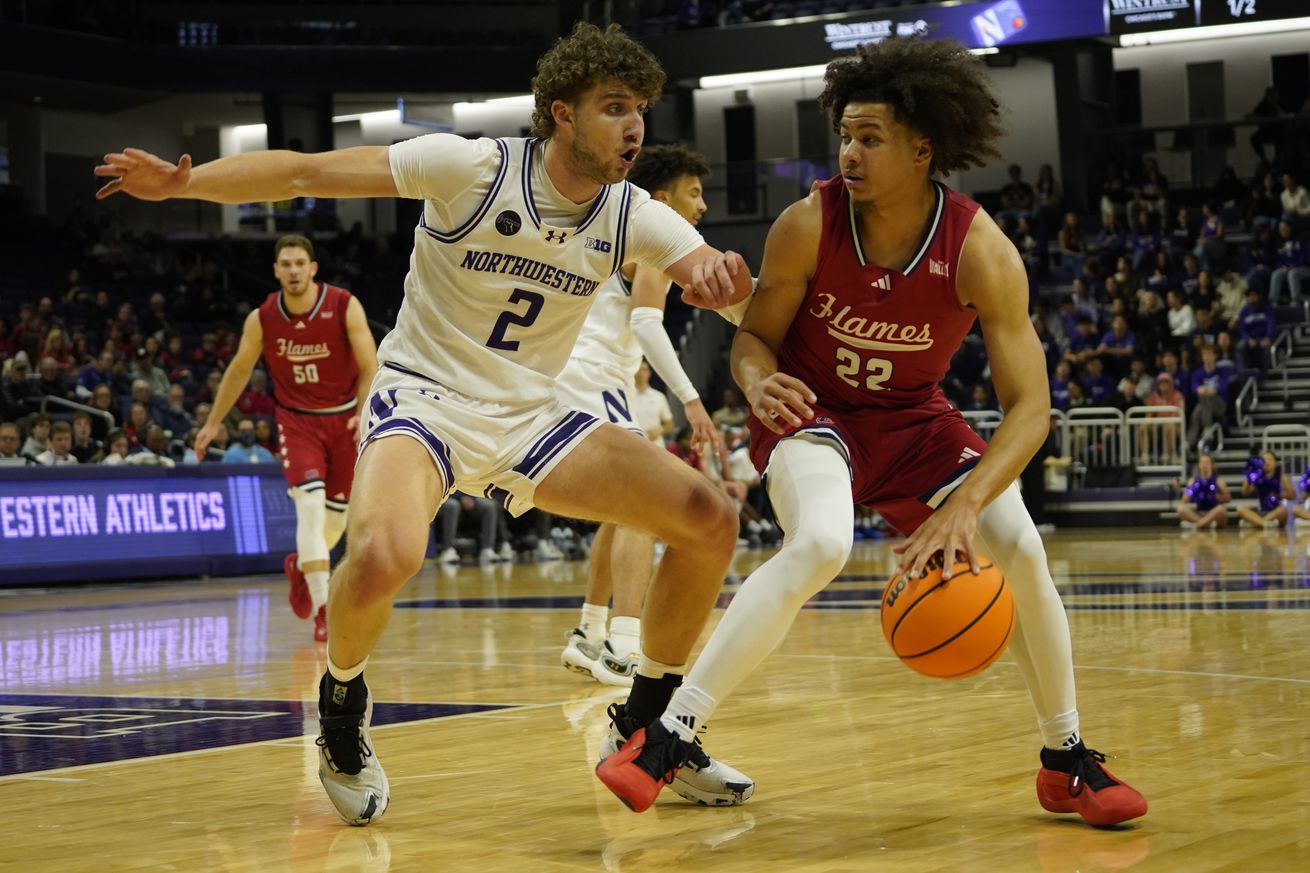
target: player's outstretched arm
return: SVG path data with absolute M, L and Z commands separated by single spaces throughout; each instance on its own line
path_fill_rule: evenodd
M 127 148 L 122 152 L 108 154 L 93 173 L 109 180 L 96 194 L 99 200 L 121 192 L 143 200 L 156 201 L 175 198 L 196 199 L 229 204 L 273 200 L 285 200 L 303 196 L 334 198 L 398 196 L 386 146 L 365 146 L 313 154 L 277 150 L 251 152 L 225 157 L 193 168 L 189 155 L 183 155 L 176 165 L 141 149 Z
M 223 375 L 217 393 L 212 402 L 207 424 L 197 433 L 194 448 L 198 460 L 203 461 L 207 448 L 219 431 L 225 427 L 224 422 L 250 378 L 251 373 L 263 352 L 262 325 L 257 308 L 247 315 L 237 350 Z
M 997 398 L 1005 413 L 1002 425 L 995 432 L 981 461 L 945 504 L 906 541 L 892 550 L 902 555 L 897 574 L 907 572 L 916 579 L 931 556 L 940 550 L 946 555 L 963 554 L 976 574 L 979 565 L 972 546 L 979 512 L 1016 480 L 1049 433 L 1050 398 L 1043 352 L 1028 313 L 1028 282 L 1025 267 L 1015 247 L 984 212 L 978 211 L 964 243 L 957 272 L 959 298 L 978 312 Z M 943 578 L 949 578 L 949 570 L 943 570 Z
M 752 301 L 734 338 L 731 355 L 732 371 L 755 416 L 770 430 L 783 433 L 786 425 L 796 426 L 813 414 L 810 404 L 817 402 L 814 393 L 800 380 L 778 371 L 776 351 L 784 339 L 807 292 L 809 281 L 816 268 L 821 226 L 821 205 L 817 195 L 811 195 L 787 208 L 774 223 L 768 236 L 758 282 Z

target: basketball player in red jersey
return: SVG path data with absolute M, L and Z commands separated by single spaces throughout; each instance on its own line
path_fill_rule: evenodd
M 220 383 L 207 424 L 197 435 L 194 448 L 201 458 L 248 380 L 261 353 L 275 389 L 281 462 L 297 512 L 296 551 L 285 558 L 284 569 L 290 583 L 289 602 L 298 618 L 314 617 L 314 639 L 325 642 L 330 552 L 344 532 L 359 437 L 359 410 L 376 370 L 376 349 L 361 303 L 346 290 L 317 281 L 312 241 L 300 235 L 287 235 L 276 243 L 274 273 L 282 287 L 247 316 L 238 349 Z
M 633 809 L 647 808 L 713 711 L 783 639 L 801 605 L 840 573 L 852 545 L 853 503 L 874 507 L 909 539 L 895 549 L 902 557 L 896 574 L 918 574 L 934 552 L 963 553 L 977 572 L 974 542 L 1000 565 L 1012 587 L 1018 618 L 1011 648 L 1034 702 L 1043 743 L 1037 789 L 1040 805 L 1053 812 L 1076 812 L 1093 825 L 1110 825 L 1146 814 L 1145 798 L 1102 768 L 1103 757 L 1080 740 L 1068 624 L 1046 563 L 1042 541 L 1013 484 L 1048 432 L 1049 398 L 1042 353 L 1027 312 L 1028 282 L 1016 249 L 977 204 L 932 179 L 997 157 L 999 105 L 979 64 L 957 42 L 892 39 L 828 65 L 821 101 L 841 138 L 841 174 L 786 210 L 770 230 L 756 294 L 732 346 L 733 372 L 751 404 L 751 450 L 786 536 L 782 550 L 747 578 L 663 717 L 632 733 L 629 743 L 597 767 L 598 776 Z M 938 385 L 976 316 L 981 321 L 997 395 L 1007 415 L 988 446 L 947 403 Z

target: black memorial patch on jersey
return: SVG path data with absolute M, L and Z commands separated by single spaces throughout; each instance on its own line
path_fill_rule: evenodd
M 499 233 L 505 236 L 513 236 L 522 228 L 522 221 L 519 215 L 515 212 L 511 210 L 507 210 L 500 213 L 496 218 L 494 223 L 496 228 Z

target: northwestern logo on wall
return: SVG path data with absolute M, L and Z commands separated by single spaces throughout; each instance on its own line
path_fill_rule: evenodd
M 1198 4 L 1193 0 L 1107 0 L 1105 7 L 1106 22 L 1111 33 L 1116 33 L 1126 29 L 1132 29 L 1138 25 L 1185 24 L 1190 12 L 1194 17 L 1199 15 Z

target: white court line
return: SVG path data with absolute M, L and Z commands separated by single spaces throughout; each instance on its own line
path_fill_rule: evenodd
M 7 777 L 2 781 L 27 781 L 60 782 L 71 783 L 85 781 L 87 780 L 82 778 L 62 777 L 53 777 L 41 775 L 18 774 Z
M 1287 677 L 1279 677 L 1199 671 L 1173 670 L 1141 667 L 1121 667 L 1098 665 L 1082 665 L 1074 664 L 1074 669 L 1131 673 L 1141 673 L 1229 679 L 1296 684 L 1310 684 L 1310 679 Z M 787 658 L 818 660 L 848 660 L 895 661 L 900 660 L 893 655 L 880 656 L 788 654 Z M 991 666 L 1003 666 L 1018 667 L 1013 661 L 998 661 Z

